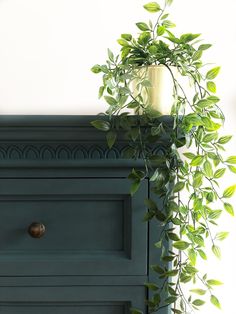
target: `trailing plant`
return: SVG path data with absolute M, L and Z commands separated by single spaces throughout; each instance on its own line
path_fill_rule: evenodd
M 222 192 L 219 181 L 228 170 L 236 174 L 236 156 L 224 157 L 225 145 L 231 140 L 231 135 L 220 135 L 219 132 L 225 119 L 220 106 L 220 100 L 216 95 L 215 79 L 220 71 L 220 67 L 206 68 L 202 56 L 211 45 L 200 41 L 200 34 L 185 33 L 179 36 L 170 31 L 176 25 L 169 20 L 169 14 L 165 12 L 173 0 L 166 0 L 162 6 L 155 2 L 145 3 L 144 8 L 152 14 L 157 14 L 155 21 L 141 22 L 136 23 L 139 33 L 135 38 L 130 33 L 122 34 L 118 42 L 121 47 L 119 54 L 115 56 L 108 48 L 108 58 L 104 64 L 92 66 L 93 73 L 102 73 L 102 84 L 99 90 L 99 98 L 103 97 L 108 104 L 108 109 L 96 120 L 91 122 L 94 127 L 105 132 L 108 146 L 112 148 L 121 130 L 129 142 L 129 146 L 124 153 L 125 157 L 136 159 L 141 158 L 144 162 L 144 169 L 133 169 L 129 175 L 131 182 L 131 194 L 135 194 L 145 178 L 149 178 L 151 186 L 151 197 L 144 200 L 147 210 L 144 221 L 154 220 L 163 229 L 155 244 L 156 249 L 160 251 L 160 259 L 151 267 L 157 278 L 156 282 L 149 282 L 145 284 L 152 293 L 146 302 L 150 313 L 158 312 L 163 307 L 170 306 L 173 313 L 191 313 L 200 308 L 208 297 L 213 305 L 220 309 L 220 302 L 213 292 L 213 287 L 222 284 L 218 279 L 209 278 L 207 274 L 203 274 L 197 266 L 200 259 L 206 260 L 208 253 L 207 247 L 210 245 L 212 253 L 219 259 L 221 255 L 219 243 L 228 236 L 228 232 L 220 229 L 219 219 L 224 211 L 234 216 L 233 206 L 228 200 L 236 192 L 236 185 L 229 186 Z M 153 87 L 145 75 L 141 75 L 139 69 L 151 65 L 161 65 L 166 67 L 170 73 L 173 81 L 173 104 L 170 118 L 164 119 L 143 96 L 143 91 Z M 164 155 L 155 150 L 162 136 L 169 138 Z M 191 88 L 181 81 L 182 76 L 191 82 Z M 138 80 L 138 92 L 134 93 L 133 82 Z M 188 292 L 184 292 L 183 286 L 186 282 L 190 288 Z M 130 309 L 133 314 L 142 312 L 137 309 Z M 132 109 L 135 117 L 129 114 Z M 169 248 L 166 242 L 172 243 Z M 177 69 L 178 75 L 172 69 Z

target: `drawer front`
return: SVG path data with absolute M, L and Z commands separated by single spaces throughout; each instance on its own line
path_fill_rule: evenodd
M 145 312 L 145 302 L 144 302 L 146 290 L 144 287 L 138 286 L 101 286 L 97 287 L 80 286 L 76 287 L 36 287 L 0 288 L 0 313 L 9 314 L 43 314 L 41 313 L 51 314 L 130 314 L 130 307 L 137 307 Z
M 0 275 L 145 275 L 147 268 L 147 227 L 143 220 L 145 209 L 143 202 L 148 193 L 148 183 L 144 181 L 138 193 L 132 198 L 129 193 L 130 181 L 122 178 L 66 179 L 38 179 L 0 179 Z M 35 238 L 29 234 L 28 229 L 32 222 L 39 222 L 45 226 L 45 233 L 41 238 Z
M 100 302 L 102 303 L 86 304 L 76 304 L 70 305 L 64 303 L 58 305 L 52 304 L 34 303 L 36 304 L 17 304 L 13 305 L 11 304 L 0 306 L 0 313 L 9 314 L 43 314 L 41 313 L 48 314 L 95 314 L 93 313 L 100 314 L 125 314 L 129 313 L 128 308 L 126 304 L 118 303 L 112 303 L 108 304 Z

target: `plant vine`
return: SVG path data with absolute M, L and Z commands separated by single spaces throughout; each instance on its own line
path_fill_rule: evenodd
M 236 174 L 236 156 L 224 157 L 225 146 L 231 139 L 231 135 L 220 135 L 219 131 L 224 123 L 225 118 L 220 106 L 220 100 L 216 95 L 216 86 L 215 79 L 220 71 L 220 67 L 214 67 L 205 72 L 202 57 L 204 51 L 210 48 L 210 44 L 199 44 L 200 34 L 188 33 L 178 36 L 169 30 L 176 26 L 169 19 L 169 14 L 165 12 L 173 0 L 165 0 L 163 8 L 156 2 L 147 3 L 144 7 L 149 13 L 158 15 L 156 21 L 140 22 L 136 23 L 140 32 L 136 39 L 130 34 L 122 34 L 118 42 L 121 46 L 120 54 L 116 56 L 108 48 L 108 58 L 105 64 L 93 66 L 92 71 L 103 75 L 102 85 L 99 89 L 99 98 L 103 97 L 108 104 L 108 110 L 92 123 L 97 129 L 105 131 L 108 145 L 111 149 L 117 138 L 117 134 L 121 131 L 129 142 L 129 146 L 124 153 L 124 157 L 144 160 L 144 170 L 132 169 L 128 177 L 131 181 L 131 194 L 136 193 L 145 178 L 149 178 L 151 186 L 151 196 L 144 201 L 147 209 L 144 221 L 155 220 L 162 230 L 155 244 L 156 249 L 160 251 L 160 261 L 150 267 L 158 277 L 157 282 L 149 282 L 145 284 L 152 293 L 146 301 L 149 313 L 156 313 L 164 307 L 170 306 L 173 314 L 193 313 L 205 303 L 208 296 L 212 304 L 220 308 L 220 302 L 213 292 L 214 286 L 223 284 L 217 279 L 209 278 L 197 268 L 198 259 L 207 260 L 206 246 L 210 244 L 212 253 L 219 259 L 221 255 L 219 243 L 229 235 L 227 231 L 218 231 L 218 220 L 224 211 L 234 216 L 233 205 L 228 200 L 236 192 L 236 185 L 229 186 L 222 193 L 218 182 L 228 170 Z M 171 113 L 167 120 L 159 112 L 155 110 L 144 96 L 152 86 L 146 75 L 142 75 L 141 69 L 150 65 L 157 65 L 166 67 L 170 73 L 173 81 L 173 104 Z M 155 151 L 163 137 L 168 145 L 164 155 Z M 187 78 L 191 83 L 191 92 L 189 97 L 189 89 L 180 82 L 179 77 Z M 194 285 L 186 294 L 182 286 L 186 283 Z M 139 309 L 131 308 L 132 314 L 142 313 Z M 138 92 L 134 93 L 133 84 L 136 80 Z M 130 110 L 134 111 L 135 116 L 130 115 Z M 177 69 L 177 76 L 172 69 Z

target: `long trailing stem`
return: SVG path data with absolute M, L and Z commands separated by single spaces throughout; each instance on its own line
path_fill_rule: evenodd
M 232 205 L 227 202 L 236 190 L 236 186 L 231 186 L 221 193 L 217 188 L 217 182 L 223 175 L 226 168 L 235 171 L 236 155 L 226 159 L 222 157 L 220 151 L 226 143 L 230 140 L 230 136 L 220 137 L 218 131 L 224 122 L 224 115 L 218 103 L 219 99 L 214 94 L 216 90 L 214 80 L 219 72 L 219 67 L 215 67 L 204 73 L 201 55 L 211 45 L 205 44 L 196 47 L 195 41 L 200 35 L 188 33 L 178 36 L 168 30 L 175 25 L 167 18 L 166 8 L 173 1 L 165 0 L 165 4 L 162 9 L 156 2 L 150 2 L 144 6 L 147 11 L 158 14 L 154 23 L 148 23 L 140 22 L 136 24 L 140 31 L 136 39 L 130 34 L 122 34 L 118 42 L 121 46 L 120 56 L 116 57 L 110 51 L 105 65 L 95 65 L 92 69 L 94 73 L 103 73 L 103 84 L 100 91 L 109 105 L 108 114 L 120 117 L 115 123 L 111 123 L 111 119 L 94 123 L 100 129 L 109 133 L 107 137 L 110 148 L 114 145 L 117 137 L 117 131 L 123 130 L 126 139 L 131 139 L 127 157 L 132 158 L 141 158 L 144 162 L 144 171 L 133 169 L 129 176 L 132 181 L 131 192 L 135 193 L 144 179 L 152 176 L 150 183 L 150 197 L 144 201 L 148 210 L 146 220 L 158 220 L 158 229 L 162 227 L 156 247 L 161 243 L 161 249 L 160 260 L 156 261 L 157 282 L 155 287 L 155 297 L 148 304 L 150 314 L 156 312 L 170 305 L 174 313 L 184 313 L 187 308 L 192 312 L 204 303 L 198 296 L 196 301 L 192 293 L 186 295 L 182 288 L 183 283 L 188 282 L 204 284 L 211 295 L 212 287 L 209 282 L 199 275 L 199 270 L 195 266 L 199 257 L 206 259 L 205 246 L 205 241 L 210 241 L 213 253 L 218 256 L 220 250 L 210 226 L 217 223 L 219 210 L 214 210 L 214 201 L 220 200 L 222 205 L 229 213 L 233 213 Z M 143 96 L 149 92 L 150 87 L 146 75 L 142 75 L 140 69 L 149 65 L 164 65 L 170 74 L 173 82 L 173 106 L 171 114 L 172 127 L 166 125 L 160 128 L 159 113 L 152 109 Z M 174 74 L 172 67 L 176 68 L 179 74 L 187 78 L 193 82 L 192 91 L 195 95 L 191 100 L 187 89 Z M 123 110 L 133 108 L 137 116 L 138 121 L 134 126 Z M 132 84 L 139 79 L 137 94 L 133 91 Z M 165 248 L 165 240 L 172 241 L 172 248 Z M 158 287 L 159 278 L 164 280 L 162 286 Z M 157 150 L 161 142 L 163 154 Z M 219 307 L 219 300 L 212 303 Z M 161 26 L 160 31 L 157 35 L 157 28 Z M 223 232 L 219 238 L 225 237 Z M 134 309 L 134 313 L 142 312 Z M 175 276 L 175 282 L 170 281 Z M 180 151 L 184 146 L 185 152 Z M 222 172 L 221 164 L 224 168 Z

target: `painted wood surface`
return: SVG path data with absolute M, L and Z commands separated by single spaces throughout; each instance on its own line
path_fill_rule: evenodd
M 143 283 L 153 276 L 149 270 L 150 264 L 155 263 L 156 251 L 153 245 L 155 235 L 159 232 L 154 225 L 143 222 L 143 216 L 146 210 L 142 201 L 149 195 L 149 184 L 147 179 L 132 199 L 129 193 L 130 183 L 126 176 L 133 167 L 143 168 L 142 160 L 128 160 L 123 157 L 123 150 L 129 145 L 121 133 L 114 148 L 109 150 L 106 143 L 104 133 L 94 129 L 89 123 L 97 116 L 1 116 L 0 121 L 0 293 L 0 313 L 9 314 L 28 314 L 35 313 L 58 314 L 62 313 L 75 314 L 128 314 L 130 306 L 140 308 L 146 313 L 145 299 L 148 295 Z M 26 229 L 32 221 L 42 221 L 46 227 L 46 234 L 40 239 L 31 238 Z M 162 155 L 171 143 L 168 136 L 160 141 L 156 151 Z M 159 120 L 170 126 L 171 122 L 167 116 Z M 165 314 L 169 311 L 165 309 L 160 314 Z

